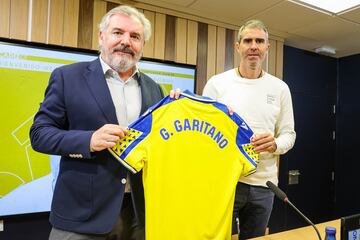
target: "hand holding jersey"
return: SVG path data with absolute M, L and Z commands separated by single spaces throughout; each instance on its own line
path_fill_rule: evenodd
M 266 152 L 272 153 L 276 151 L 277 147 L 274 136 L 270 133 L 263 133 L 261 134 L 255 134 L 251 139 L 251 144 L 253 145 L 254 149 L 257 153 Z
M 178 99 L 181 93 L 181 90 L 178 88 L 174 90 L 172 89 L 169 94 L 169 97 L 172 98 Z
M 116 142 L 123 138 L 128 134 L 128 130 L 125 128 L 119 125 L 113 124 L 106 124 L 94 132 L 91 138 L 90 143 L 90 151 L 93 152 L 97 151 L 101 151 L 105 149 L 110 148 L 116 145 Z

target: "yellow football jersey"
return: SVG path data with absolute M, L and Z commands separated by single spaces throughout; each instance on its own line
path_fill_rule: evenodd
M 250 137 L 254 134 L 249 126 L 235 113 L 230 117 L 226 106 L 212 100 L 184 92 L 178 100 L 167 97 L 143 114 L 139 119 L 129 126 L 130 134 L 119 142 L 110 151 L 121 163 L 134 173 L 143 169 L 143 181 L 145 193 L 146 240 L 224 240 L 231 239 L 231 230 L 232 212 L 236 185 L 241 174 L 249 174 L 255 171 L 257 165 L 258 157 L 250 144 Z

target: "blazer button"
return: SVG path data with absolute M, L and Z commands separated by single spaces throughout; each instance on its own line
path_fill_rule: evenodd
M 127 181 L 126 178 L 122 178 L 121 181 L 122 184 L 126 184 Z

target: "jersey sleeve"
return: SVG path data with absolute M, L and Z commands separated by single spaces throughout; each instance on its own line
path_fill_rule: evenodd
M 239 149 L 243 156 L 242 161 L 243 166 L 242 175 L 247 176 L 255 172 L 259 161 L 259 154 L 255 152 L 251 143 L 250 144 L 250 140 L 254 133 L 251 129 L 246 123 L 238 114 L 234 113 L 232 117 L 235 122 L 237 123 L 238 127 L 236 139 L 236 143 Z
M 113 156 L 125 167 L 133 173 L 139 172 L 143 167 L 144 162 L 143 159 L 146 158 L 146 150 L 143 145 L 144 145 L 143 141 L 146 133 L 140 131 L 133 128 L 129 128 L 129 133 L 126 137 L 118 141 L 114 147 L 108 149 Z
M 253 150 L 253 146 L 249 143 L 247 144 L 242 144 L 240 148 L 240 150 L 243 154 L 244 158 L 242 162 L 243 166 L 242 175 L 247 176 L 255 172 L 259 159 L 259 154 L 258 154 Z

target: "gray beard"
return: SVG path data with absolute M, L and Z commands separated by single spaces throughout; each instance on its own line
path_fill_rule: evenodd
M 123 58 L 119 60 L 115 58 L 110 59 L 110 64 L 109 64 L 111 68 L 118 72 L 126 72 L 130 70 L 131 68 L 135 67 L 136 63 L 140 60 L 142 54 L 139 54 L 137 57 L 136 55 L 131 59 L 129 59 Z
M 132 60 L 129 60 L 121 59 L 120 62 L 113 63 L 115 62 L 113 61 L 112 60 L 111 66 L 115 71 L 120 72 L 126 72 L 131 69 L 131 68 L 135 66 L 136 62 Z

